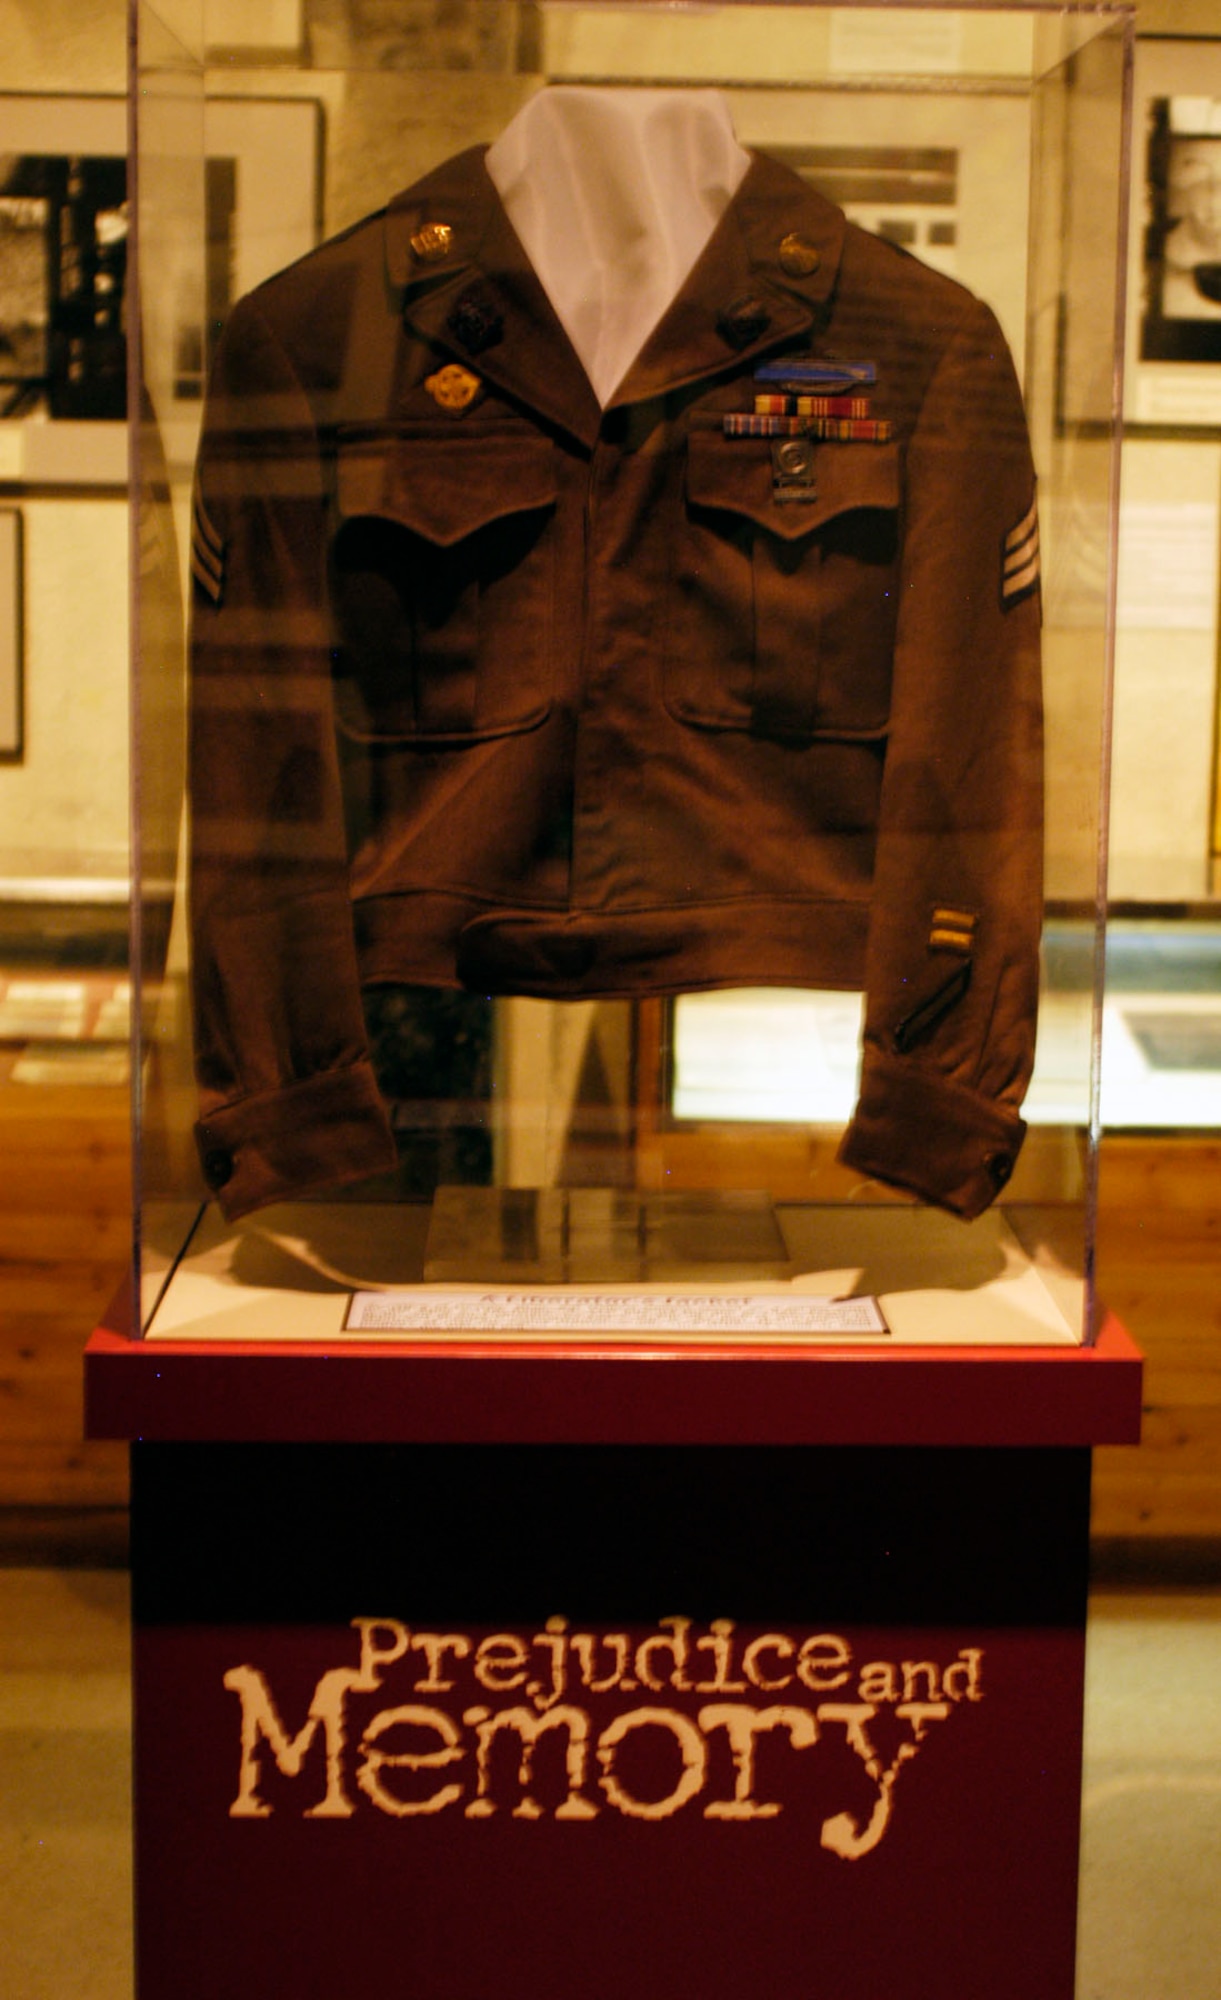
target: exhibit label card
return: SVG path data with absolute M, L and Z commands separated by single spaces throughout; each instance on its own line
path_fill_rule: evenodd
M 798 1340 L 814 1336 L 885 1335 L 889 1330 L 874 1297 L 835 1299 L 817 1296 L 733 1295 L 710 1293 L 613 1293 L 547 1289 L 438 1289 L 355 1293 L 344 1324 L 347 1331 L 393 1331 L 456 1334 L 676 1337 L 703 1340 Z

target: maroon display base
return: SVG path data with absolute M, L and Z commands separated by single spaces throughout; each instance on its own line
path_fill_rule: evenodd
M 120 1297 L 86 1351 L 86 1430 L 91 1437 L 203 1441 L 789 1443 L 980 1445 L 1131 1443 L 1139 1438 L 1142 1363 L 1139 1351 L 1114 1316 L 1105 1315 L 1093 1347 L 1013 1348 L 827 1344 L 807 1349 L 751 1347 L 528 1343 L 456 1338 L 261 1344 L 131 1339 L 129 1304 Z
M 744 1992 L 822 1993 L 834 2000 L 1071 1999 L 1073 1975 L 1088 1525 L 1089 1437 L 1133 1435 L 1140 1364 L 1114 1325 L 1101 1352 L 980 1358 L 819 1355 L 664 1357 L 514 1355 L 204 1353 L 95 1338 L 90 1359 L 93 1424 L 161 1431 L 132 1448 L 139 2000 L 262 2000 L 268 1993 L 318 2000 L 364 1990 L 418 2000 L 581 1993 L 583 2000 L 739 2000 Z M 452 1441 L 461 1413 L 498 1441 L 516 1420 L 526 1442 Z M 983 1444 L 964 1439 L 964 1403 L 989 1432 Z M 861 1442 L 872 1416 L 902 1441 Z

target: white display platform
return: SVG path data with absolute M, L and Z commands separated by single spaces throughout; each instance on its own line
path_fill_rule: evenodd
M 1056 1250 L 1053 1212 L 1028 1209 L 989 1212 L 970 1226 L 928 1208 L 883 1205 L 856 1208 L 777 1204 L 776 1214 L 792 1266 L 792 1277 L 712 1283 L 686 1280 L 555 1287 L 556 1299 L 622 1297 L 728 1300 L 877 1297 L 889 1332 L 851 1336 L 881 1345 L 1038 1347 L 1079 1345 L 1083 1320 L 1083 1282 Z M 166 1285 L 149 1331 L 149 1339 L 229 1342 L 459 1342 L 480 1336 L 461 1332 L 344 1331 L 352 1295 L 411 1287 L 413 1299 L 447 1301 L 460 1289 L 482 1300 L 540 1290 L 536 1285 L 420 1283 L 429 1221 L 428 1206 L 321 1203 L 272 1206 L 232 1226 L 207 1206 Z M 689 1330 L 690 1304 L 674 1316 L 681 1323 L 661 1334 L 652 1305 L 648 1330 L 574 1334 L 571 1327 L 496 1333 L 498 1342 L 594 1341 L 598 1346 L 707 1345 L 709 1334 Z M 734 1345 L 824 1345 L 844 1334 L 780 1334 L 769 1330 L 725 1334 Z

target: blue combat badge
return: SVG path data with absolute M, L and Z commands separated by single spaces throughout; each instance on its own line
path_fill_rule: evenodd
M 761 365 L 753 373 L 756 382 L 773 384 L 780 388 L 831 393 L 843 392 L 873 385 L 877 378 L 876 363 L 868 360 L 848 361 L 807 357 L 793 357 Z

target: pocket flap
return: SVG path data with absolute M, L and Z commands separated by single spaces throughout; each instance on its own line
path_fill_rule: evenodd
M 769 438 L 731 438 L 710 430 L 690 433 L 686 491 L 691 504 L 745 516 L 769 532 L 787 540 L 798 540 L 838 515 L 857 509 L 896 510 L 900 499 L 899 450 L 897 443 L 819 441 L 815 444 L 813 487 L 809 498 L 776 500 Z
M 558 494 L 554 449 L 546 439 L 462 432 L 454 435 L 364 440 L 339 446 L 337 488 L 339 511 L 345 519 L 373 515 L 394 520 L 437 546 L 450 546 L 503 517 L 554 507 Z

